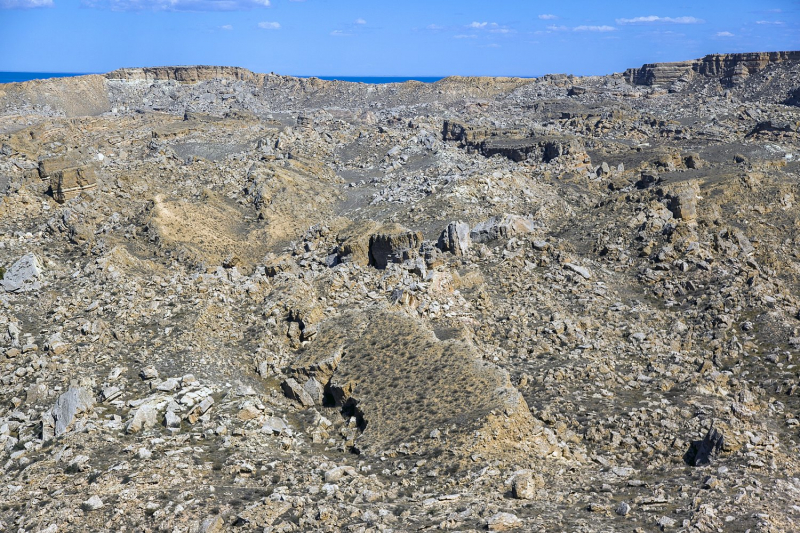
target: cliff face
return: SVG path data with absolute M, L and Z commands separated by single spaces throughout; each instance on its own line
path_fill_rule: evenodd
M 264 75 L 254 73 L 249 70 L 238 67 L 212 66 L 166 66 L 162 67 L 124 68 L 113 71 L 105 75 L 108 80 L 143 81 L 167 81 L 172 80 L 185 83 L 193 83 L 215 79 L 227 79 L 259 83 L 263 83 Z
M 683 77 L 689 78 L 695 75 L 720 78 L 728 84 L 734 85 L 771 64 L 789 61 L 800 61 L 800 51 L 790 51 L 788 52 L 765 52 L 730 54 L 710 54 L 700 59 L 680 62 L 646 64 L 639 68 L 632 68 L 625 71 L 624 76 L 631 83 L 638 85 L 664 85 L 672 83 Z

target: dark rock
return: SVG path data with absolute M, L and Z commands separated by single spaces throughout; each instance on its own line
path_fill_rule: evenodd
M 375 234 L 371 236 L 370 240 L 369 249 L 370 265 L 380 269 L 385 269 L 389 263 L 400 263 L 418 256 L 420 247 L 422 243 L 423 238 L 421 233 L 408 230 L 401 230 L 396 232 Z
M 684 163 L 687 168 L 692 169 L 698 169 L 703 167 L 703 161 L 698 153 L 688 153 L 684 158 Z
M 724 437 L 718 429 L 712 427 L 702 441 L 693 441 L 690 446 L 689 450 L 684 454 L 683 458 L 686 463 L 692 466 L 701 466 L 710 464 L 712 459 L 718 455 L 722 451 L 724 444 Z

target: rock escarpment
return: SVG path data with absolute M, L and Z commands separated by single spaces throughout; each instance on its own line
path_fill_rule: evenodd
M 682 78 L 690 78 L 695 75 L 717 78 L 728 84 L 733 85 L 740 83 L 750 75 L 762 70 L 771 64 L 800 61 L 800 51 L 784 51 L 782 52 L 769 52 L 726 54 L 710 54 L 700 59 L 678 62 L 646 64 L 639 68 L 632 68 L 625 71 L 624 76 L 630 83 L 641 85 L 668 85 Z
M 259 83 L 263 83 L 264 74 L 258 74 L 240 67 L 214 66 L 163 66 L 161 67 L 123 68 L 108 73 L 104 76 L 110 80 L 143 81 L 176 81 L 184 83 L 193 83 L 218 79 L 223 79 Z

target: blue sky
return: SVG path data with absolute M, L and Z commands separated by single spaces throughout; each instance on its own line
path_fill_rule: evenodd
M 786 50 L 800 50 L 800 0 L 750 0 L 653 2 L 641 1 L 574 1 L 546 2 L 515 0 L 406 0 L 398 3 L 379 0 L 0 0 L 0 71 L 103 72 L 126 66 L 209 64 L 242 66 L 256 71 L 298 75 L 384 76 L 504 75 L 534 76 L 561 72 L 582 75 L 614 73 L 647 62 L 693 59 L 709 53 Z

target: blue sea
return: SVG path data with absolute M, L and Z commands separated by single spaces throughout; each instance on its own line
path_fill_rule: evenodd
M 426 83 L 432 83 L 444 78 L 440 77 L 385 77 L 365 76 L 361 77 L 351 76 L 313 76 L 324 80 L 335 80 L 373 84 L 397 83 L 414 80 Z M 85 73 L 65 73 L 43 72 L 0 72 L 0 83 L 21 82 L 37 79 L 42 79 L 73 76 L 78 76 Z M 300 76 L 308 78 L 312 76 Z
M 0 72 L 0 83 L 23 82 L 38 79 L 44 79 L 61 77 L 78 76 L 84 73 L 65 73 L 43 72 Z

